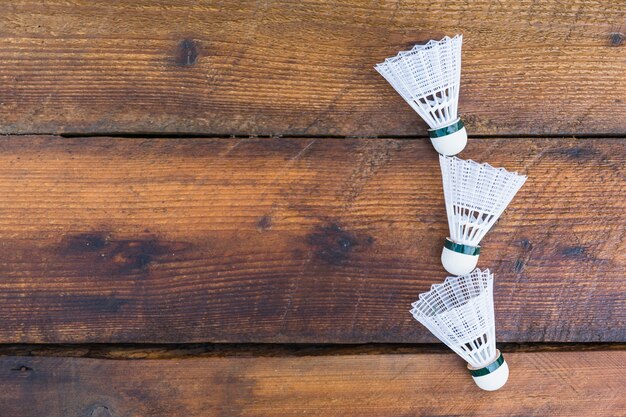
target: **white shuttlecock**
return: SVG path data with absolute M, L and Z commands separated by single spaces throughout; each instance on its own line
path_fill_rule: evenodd
M 462 121 L 457 115 L 460 84 L 462 35 L 457 35 L 452 38 L 446 36 L 440 41 L 431 40 L 426 45 L 417 45 L 408 51 L 403 51 L 379 64 L 374 67 L 422 118 L 429 126 L 429 136 L 434 147 L 440 154 L 449 155 L 456 155 L 465 148 L 467 141 L 467 134 Z
M 455 277 L 449 277 L 442 283 L 433 285 L 430 291 L 419 295 L 419 300 L 413 303 L 412 315 L 439 339 L 467 362 L 469 371 L 476 384 L 483 390 L 491 391 L 499 389 L 506 383 L 509 373 L 509 368 L 501 353 L 496 347 L 495 327 L 493 301 L 493 276 L 488 269 L 483 271 L 476 269 L 471 274 Z
M 526 176 L 500 168 L 495 168 L 485 163 L 481 164 L 471 160 L 463 160 L 456 157 L 447 157 L 439 155 L 450 235 L 446 240 L 442 252 L 441 261 L 445 269 L 452 274 L 459 275 L 467 274 L 476 267 L 480 251 L 480 241 L 496 222 L 526 180 Z

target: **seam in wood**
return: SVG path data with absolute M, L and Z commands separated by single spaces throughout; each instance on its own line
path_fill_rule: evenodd
M 0 356 L 49 357 L 72 357 L 129 360 L 152 359 L 170 359 L 198 357 L 228 357 L 232 356 L 251 357 L 286 357 L 317 356 L 367 355 L 381 355 L 430 354 L 435 353 L 454 354 L 443 344 L 357 344 L 353 345 L 319 344 L 279 344 L 257 343 L 228 344 L 212 343 L 194 343 L 192 344 L 27 344 L 0 344 Z M 619 343 L 499 343 L 500 349 L 508 353 L 515 352 L 539 352 L 602 351 L 626 350 L 626 342 Z

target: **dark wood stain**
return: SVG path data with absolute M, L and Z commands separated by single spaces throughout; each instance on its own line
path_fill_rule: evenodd
M 10 369 L 13 371 L 14 371 L 23 372 L 21 373 L 32 371 L 33 369 L 25 365 L 20 365 L 18 366 Z
M 624 34 L 623 34 L 619 32 L 614 32 L 609 35 L 609 42 L 610 46 L 615 47 L 622 46 L 624 43 L 624 38 L 625 38 Z
M 580 161 L 584 161 L 592 159 L 597 158 L 599 155 L 598 151 L 592 147 L 588 146 L 574 146 L 570 147 L 561 147 L 554 149 L 547 150 L 545 154 L 557 155 L 561 155 L 574 160 Z
M 108 234 L 104 232 L 97 232 L 95 233 L 82 233 L 73 235 L 66 237 L 64 242 L 62 245 L 69 253 L 94 252 L 101 250 L 105 247 L 109 238 Z
M 176 52 L 176 56 L 175 60 L 178 66 L 187 67 L 192 66 L 196 63 L 200 55 L 199 43 L 195 40 L 187 38 L 180 41 L 177 47 Z
M 528 239 L 521 239 L 519 242 L 519 246 L 526 250 L 526 251 L 530 251 L 532 248 L 532 242 Z
M 145 236 L 135 239 L 119 239 L 112 237 L 111 232 L 91 232 L 65 236 L 59 250 L 63 255 L 71 257 L 90 257 L 93 261 L 95 266 L 105 266 L 117 274 L 130 274 L 147 270 L 153 262 L 165 259 L 169 256 L 174 256 L 189 249 L 190 245 L 182 242 L 162 242 L 157 237 Z
M 271 229 L 272 225 L 272 219 L 270 215 L 265 215 L 261 217 L 257 223 L 257 228 L 259 231 L 263 231 Z
M 132 300 L 115 296 L 82 295 L 72 295 L 60 298 L 59 298 L 57 302 L 68 310 L 73 309 L 80 308 L 80 310 L 91 311 L 101 314 L 115 314 L 120 312 L 124 306 L 132 302 Z
M 326 264 L 334 266 L 340 266 L 348 259 L 350 255 L 357 247 L 362 245 L 369 246 L 375 241 L 371 236 L 363 236 L 357 237 L 355 234 L 345 230 L 339 225 L 335 223 L 320 226 L 306 236 L 306 242 L 311 247 L 314 252 L 316 259 Z
M 573 246 L 571 247 L 567 247 L 561 250 L 561 254 L 563 257 L 572 258 L 576 258 L 585 257 L 586 252 L 586 248 L 581 246 Z

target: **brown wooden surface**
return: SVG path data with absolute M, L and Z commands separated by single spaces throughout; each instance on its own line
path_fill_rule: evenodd
M 460 110 L 471 134 L 496 134 L 623 133 L 626 122 L 626 9 L 622 1 L 550 1 L 485 0 L 350 2 L 328 1 L 155 1 L 123 2 L 93 1 L 15 1 L 0 4 L 0 131 L 5 133 L 108 132 L 181 132 L 210 134 L 425 135 L 425 125 L 373 69 L 374 64 L 415 43 L 461 32 L 465 36 Z
M 436 340 L 408 314 L 409 305 L 419 293 L 446 277 L 438 259 L 447 228 L 437 157 L 426 140 L 307 139 L 144 139 L 7 137 L 0 142 L 0 335 L 2 343 L 123 342 L 423 342 Z M 626 341 L 626 175 L 626 141 L 613 139 L 495 139 L 471 141 L 464 156 L 522 172 L 530 177 L 495 228 L 483 239 L 480 267 L 494 270 L 496 278 L 496 309 L 499 341 Z
M 0 415 L 15 417 L 47 416 L 114 417 L 296 416 L 459 416 L 573 416 L 626 417 L 626 351 L 608 352 L 584 352 L 519 353 L 505 354 L 512 372 L 507 385 L 496 393 L 482 392 L 474 385 L 461 359 L 452 354 L 446 354 L 257 358 L 201 358 L 197 359 L 124 361 L 89 359 L 5 357 L 0 359 Z
M 0 133 L 21 134 L 0 139 L 0 417 L 285 416 L 626 416 L 626 139 L 626 9 L 622 1 L 486 0 L 343 2 L 142 0 L 133 2 L 17 0 L 0 4 Z M 496 272 L 495 297 L 498 341 L 512 370 L 508 385 L 497 394 L 481 392 L 473 385 L 461 359 L 450 353 L 409 316 L 409 303 L 445 275 L 438 258 L 447 227 L 436 154 L 426 140 L 399 140 L 426 135 L 425 124 L 374 70 L 372 65 L 416 43 L 457 33 L 465 34 L 460 111 L 470 134 L 487 136 L 470 142 L 462 156 L 524 172 L 530 178 L 495 228 L 483 241 L 480 265 Z M 238 139 L 252 135 L 292 136 L 288 139 Z M 83 137 L 66 140 L 49 132 Z M 568 134 L 584 139 L 544 138 Z M 381 135 L 395 139 L 349 139 Z M 93 137 L 116 132 L 120 138 Z

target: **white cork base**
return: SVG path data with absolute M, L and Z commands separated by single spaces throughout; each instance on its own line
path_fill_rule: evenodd
M 465 127 L 464 127 L 459 130 L 451 134 L 442 137 L 434 138 L 430 139 L 433 146 L 437 152 L 443 155 L 448 156 L 453 156 L 459 153 L 466 147 L 467 141 L 467 135 Z
M 509 375 L 509 367 L 505 359 L 501 366 L 493 372 L 482 376 L 472 377 L 477 386 L 483 390 L 488 391 L 494 391 L 499 389 L 505 385 L 508 379 Z
M 459 253 L 451 250 L 445 247 L 443 247 L 441 258 L 442 265 L 448 272 L 454 275 L 464 275 L 469 273 L 475 269 L 478 261 L 479 255 L 471 255 Z

